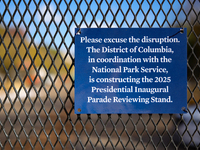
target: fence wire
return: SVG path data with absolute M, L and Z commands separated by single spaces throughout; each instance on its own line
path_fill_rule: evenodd
M 52 0 L 48 1 L 36 0 L 2 0 L 0 3 L 0 145 L 1 149 L 109 149 L 187 149 L 191 148 L 200 149 L 200 111 L 199 107 L 200 99 L 200 66 L 199 62 L 200 56 L 200 0 L 184 0 L 161 0 L 134 0 L 130 1 L 126 0 L 119 1 L 113 0 L 82 0 L 78 1 L 66 0 Z M 187 86 L 188 113 L 184 115 L 180 114 L 101 114 L 75 115 L 74 111 L 74 27 L 117 28 L 128 28 L 137 27 L 141 28 L 145 27 L 150 28 L 154 27 L 163 28 L 182 27 L 187 28 L 188 59 Z

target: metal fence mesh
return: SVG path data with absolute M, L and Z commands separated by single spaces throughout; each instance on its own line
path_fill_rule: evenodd
M 113 149 L 187 149 L 192 147 L 197 150 L 200 146 L 200 112 L 199 108 L 200 98 L 200 87 L 199 83 L 200 75 L 200 67 L 199 63 L 200 53 L 200 1 L 196 0 L 192 1 L 185 0 L 181 1 L 169 0 L 164 1 L 152 0 L 145 1 L 143 0 L 122 1 L 108 0 L 95 1 L 91 0 L 72 1 L 68 0 L 53 0 L 47 1 L 35 0 L 31 1 L 19 0 L 14 1 L 10 0 L 2 0 L 0 3 L 0 145 L 1 149 Z M 187 92 L 188 108 L 188 115 L 176 114 L 118 114 L 74 115 L 74 27 L 104 27 L 109 28 L 114 27 L 118 28 L 123 27 L 186 27 L 188 31 L 188 88 Z

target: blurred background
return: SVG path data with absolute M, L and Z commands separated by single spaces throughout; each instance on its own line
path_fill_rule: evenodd
M 41 0 L 26 1 L 22 0 L 2 0 L 0 3 L 0 111 L 0 145 L 1 149 L 30 149 L 34 148 L 45 149 L 51 148 L 60 149 L 148 149 L 192 149 L 190 148 L 198 149 L 200 146 L 200 112 L 199 108 L 200 98 L 200 67 L 199 63 L 200 55 L 200 0 L 186 0 L 180 1 L 170 0 L 164 1 L 151 0 L 145 1 L 141 0 L 123 1 L 108 0 L 94 1 L 80 0 L 82 1 L 58 0 L 53 0 L 49 1 Z M 187 28 L 187 46 L 188 50 L 187 91 L 188 113 L 184 115 L 180 114 L 106 114 L 101 115 L 97 114 L 79 115 L 74 114 L 74 49 L 74 32 L 75 28 L 172 28 L 179 27 Z

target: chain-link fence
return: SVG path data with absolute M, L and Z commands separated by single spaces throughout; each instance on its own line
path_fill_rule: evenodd
M 84 1 L 56 0 L 45 1 L 37 0 L 30 1 L 22 0 L 1 0 L 0 3 L 0 145 L 1 149 L 113 149 L 187 149 L 191 148 L 198 149 L 200 146 L 200 111 L 199 107 L 200 99 L 200 87 L 199 83 L 200 75 L 200 67 L 199 63 L 200 55 L 200 1 L 176 0 L 151 0 L 147 1 L 141 0 L 124 1 L 104 0 L 97 1 L 97 0 Z M 101 114 L 75 115 L 74 111 L 74 28 L 93 27 L 98 28 L 100 27 L 109 28 L 156 27 L 162 28 L 183 27 L 187 28 L 188 48 L 188 70 L 187 74 L 188 80 L 187 96 L 188 104 L 188 113 L 184 115 L 180 114 Z

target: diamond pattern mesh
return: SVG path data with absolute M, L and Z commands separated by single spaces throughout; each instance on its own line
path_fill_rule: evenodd
M 200 67 L 199 63 L 200 55 L 200 0 L 191 1 L 185 0 L 181 1 L 169 0 L 163 1 L 153 0 L 143 1 L 145 0 L 120 1 L 110 0 L 92 1 L 52 0 L 48 1 L 34 0 L 24 1 L 26 0 L 2 0 L 0 3 L 0 106 L 0 149 L 113 149 L 187 149 L 191 147 L 198 149 L 200 146 L 200 111 L 199 107 L 200 99 Z M 188 87 L 187 91 L 188 109 L 188 115 L 175 114 L 138 114 L 76 115 L 74 113 L 74 27 L 117 28 L 126 27 L 186 27 L 188 31 Z

